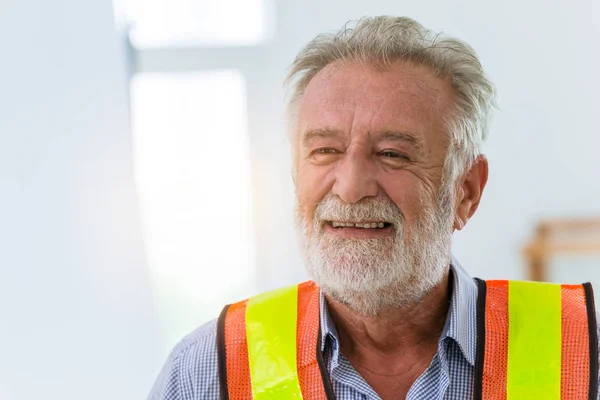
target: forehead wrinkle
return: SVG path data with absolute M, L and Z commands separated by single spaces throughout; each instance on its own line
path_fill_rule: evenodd
M 310 84 L 312 91 L 310 101 L 305 101 L 304 106 L 315 111 L 335 126 L 340 122 L 344 125 L 338 135 L 348 139 L 364 129 L 375 133 L 386 130 L 394 132 L 421 128 L 412 125 L 411 121 L 419 116 L 427 126 L 422 126 L 426 131 L 438 129 L 437 119 L 433 117 L 444 109 L 447 97 L 441 88 L 436 88 L 435 81 L 430 82 L 427 74 L 424 78 L 418 71 L 427 67 L 398 64 L 379 72 L 391 79 L 391 85 L 387 86 L 370 75 L 368 66 L 360 66 L 356 72 L 348 75 L 345 67 L 354 67 L 346 64 L 330 64 L 318 73 Z M 344 78 L 345 82 L 335 80 L 337 73 L 346 74 Z M 427 71 L 435 78 L 440 79 L 433 71 Z M 422 138 L 420 147 L 424 150 L 424 142 Z M 337 114 L 340 110 L 351 114 Z M 372 95 L 379 90 L 379 96 Z M 404 126 L 407 122 L 412 126 Z

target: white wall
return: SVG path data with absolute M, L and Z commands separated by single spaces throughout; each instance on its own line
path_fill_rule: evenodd
M 83 1 L 73 0 L 3 0 L 0 10 L 0 245 L 0 398 L 4 400 L 61 399 L 140 399 L 147 393 L 162 357 L 153 315 L 133 179 L 131 145 L 124 65 L 115 33 L 110 0 Z

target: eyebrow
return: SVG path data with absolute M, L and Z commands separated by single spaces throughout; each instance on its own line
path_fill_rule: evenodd
M 423 148 L 423 143 L 418 137 L 411 133 L 395 131 L 384 131 L 381 133 L 374 135 L 375 139 L 379 141 L 386 140 L 384 141 L 406 142 L 415 148 L 418 152 L 422 152 Z M 302 139 L 303 146 L 309 146 L 311 142 L 317 139 L 329 138 L 338 139 L 343 139 L 344 137 L 343 133 L 335 129 L 327 128 L 322 128 L 318 129 L 310 129 L 304 132 Z
M 343 134 L 339 131 L 334 129 L 328 128 L 323 128 L 319 129 L 310 129 L 304 132 L 302 136 L 302 142 L 304 146 L 308 146 L 313 141 L 317 139 L 330 138 L 339 139 L 343 138 Z
M 423 149 L 423 144 L 421 140 L 413 134 L 405 132 L 387 131 L 382 132 L 382 133 L 375 135 L 377 140 L 382 140 L 402 142 L 407 142 L 414 147 L 417 151 L 421 152 Z

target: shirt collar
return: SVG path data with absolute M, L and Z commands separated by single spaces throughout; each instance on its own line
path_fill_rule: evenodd
M 456 259 L 452 256 L 450 266 L 453 273 L 453 284 L 452 295 L 446 323 L 447 329 L 443 330 L 441 340 L 448 336 L 456 341 L 467 361 L 474 367 L 475 362 L 477 327 L 476 317 L 478 288 L 475 282 L 462 267 Z
M 474 367 L 475 362 L 476 344 L 476 321 L 477 285 L 452 255 L 450 263 L 452 286 L 452 291 L 450 303 L 445 325 L 440 338 L 440 343 L 447 338 L 453 339 L 459 346 L 466 360 Z M 332 343 L 335 353 L 337 353 L 339 337 L 334 323 L 328 311 L 327 302 L 321 290 L 320 297 L 321 348 L 323 352 L 329 339 Z

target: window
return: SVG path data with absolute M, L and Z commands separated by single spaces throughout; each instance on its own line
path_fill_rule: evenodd
M 153 279 L 160 318 L 168 341 L 172 343 L 202 322 L 215 317 L 225 302 L 244 297 L 245 288 L 252 280 L 254 265 L 251 224 L 251 197 L 249 149 L 247 135 L 244 78 L 235 69 L 177 74 L 139 74 L 132 82 L 132 112 L 134 132 L 135 168 L 144 226 L 146 249 Z
M 257 45 L 268 38 L 269 24 L 265 0 L 119 0 L 114 3 L 116 20 L 131 27 L 129 33 L 132 68 L 130 91 L 136 175 L 148 263 L 151 269 L 155 307 L 164 338 L 164 352 L 169 351 L 177 341 L 200 324 L 216 317 L 224 304 L 245 298 L 257 292 L 254 238 L 252 219 L 251 165 L 248 129 L 246 82 L 240 66 Z M 198 61 L 191 69 L 184 58 L 191 54 Z M 219 59 L 219 51 L 207 53 L 208 48 L 215 50 L 226 49 L 226 60 Z M 150 56 L 160 67 L 143 62 Z M 184 57 L 175 49 L 185 47 Z

